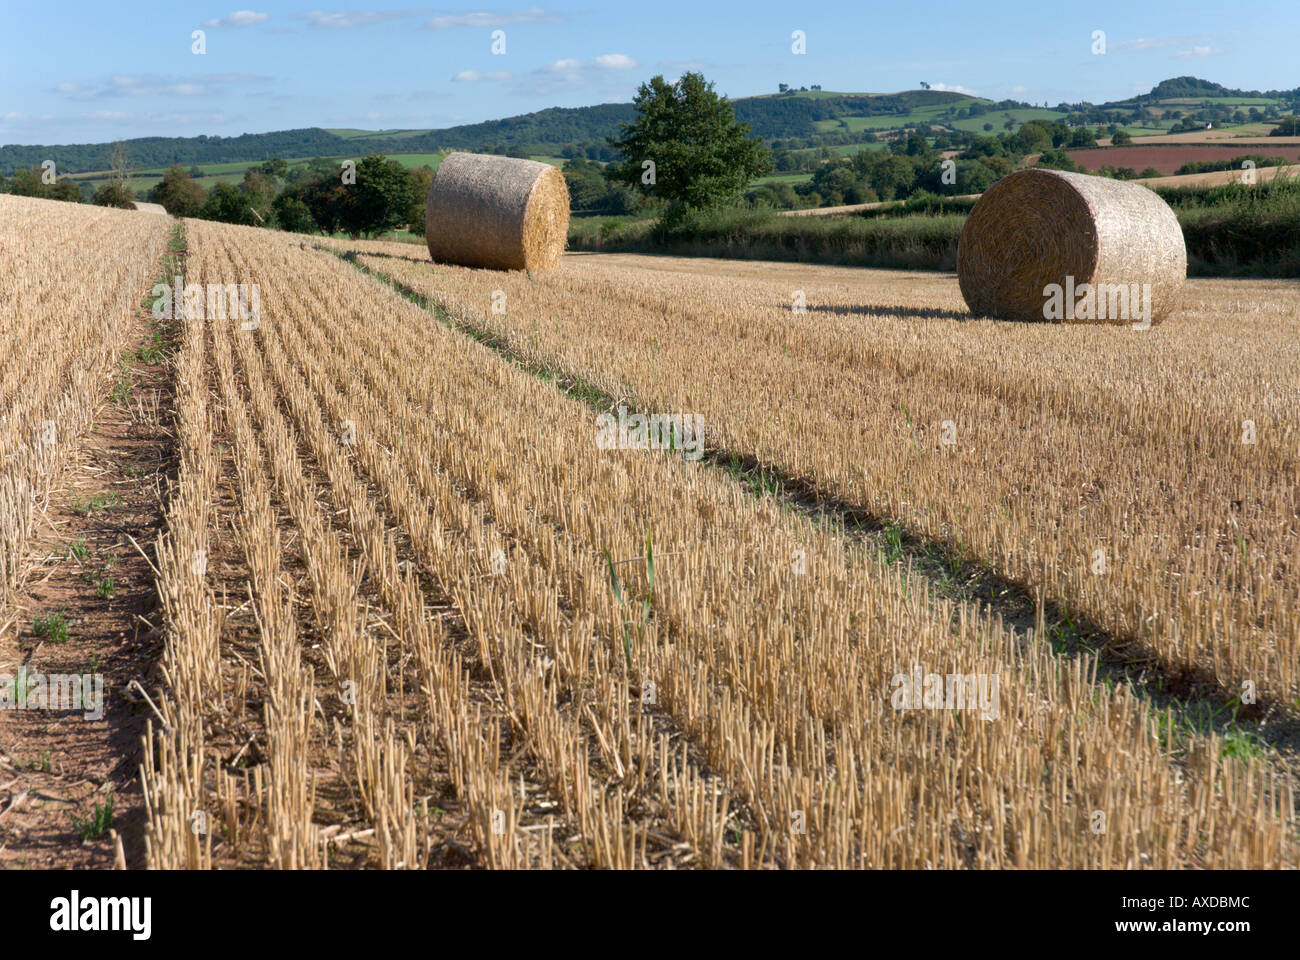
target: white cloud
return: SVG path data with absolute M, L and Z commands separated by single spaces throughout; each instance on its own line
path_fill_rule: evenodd
M 1125 51 L 1137 51 L 1163 48 L 1178 45 L 1209 42 L 1210 38 L 1206 36 L 1176 36 L 1174 37 L 1140 38 L 1111 45 L 1111 49 Z
M 661 70 L 669 73 L 692 72 L 700 72 L 708 69 L 712 69 L 713 65 L 702 61 L 665 59 L 657 62 L 657 67 Z
M 959 84 L 931 83 L 930 88 L 935 91 L 952 92 L 970 96 L 979 96 L 976 92 Z
M 1016 85 L 1010 88 L 1010 92 L 1017 95 L 1027 93 L 1029 89 L 1022 85 Z
M 213 29 L 229 27 L 245 27 L 264 22 L 269 19 L 269 14 L 247 10 L 235 11 L 223 18 L 215 18 L 203 21 L 201 25 L 206 28 Z
M 97 110 L 86 113 L 55 116 L 47 114 L 39 117 L 30 117 L 22 118 L 18 115 L 5 115 L 4 119 L 22 119 L 43 124 L 95 123 L 170 124 L 192 124 L 204 126 L 226 123 L 232 117 L 222 112 L 198 113 L 172 112 L 155 112 L 133 113 L 115 110 Z
M 564 17 L 547 11 L 541 8 L 534 7 L 527 10 L 510 13 L 497 13 L 485 11 L 470 12 L 451 15 L 442 15 L 434 17 L 425 24 L 427 28 L 437 30 L 464 27 L 486 28 L 503 26 L 521 23 L 564 22 Z
M 144 74 L 117 74 L 95 84 L 85 85 L 69 82 L 59 82 L 53 89 L 70 100 L 82 101 L 120 97 L 164 95 L 189 97 L 220 93 L 224 85 L 261 84 L 269 82 L 270 77 L 240 73 L 217 73 L 181 77 Z
M 582 88 L 609 82 L 612 77 L 639 66 L 638 62 L 625 54 L 610 53 L 600 55 L 588 61 L 571 58 L 560 59 L 530 72 L 531 89 L 544 93 Z
M 413 9 L 409 10 L 364 11 L 342 11 L 330 12 L 314 10 L 296 17 L 307 20 L 310 26 L 333 29 L 349 29 L 376 23 L 425 14 L 425 10 Z
M 452 77 L 453 82 L 478 82 L 486 80 L 490 80 L 497 81 L 510 79 L 513 75 L 510 71 L 504 71 L 482 72 L 474 70 L 466 70 L 458 73 Z
M 1189 50 L 1180 51 L 1175 55 L 1181 58 L 1201 58 L 1221 54 L 1223 51 L 1219 49 L 1215 49 L 1207 45 L 1198 45 Z

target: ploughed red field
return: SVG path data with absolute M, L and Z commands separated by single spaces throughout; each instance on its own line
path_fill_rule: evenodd
M 1095 171 L 1106 165 L 1131 168 L 1138 171 L 1151 167 L 1166 175 L 1174 175 L 1184 163 L 1226 160 L 1248 155 L 1281 156 L 1293 162 L 1300 161 L 1300 145 L 1292 144 L 1274 146 L 1260 143 L 1217 146 L 1190 144 L 1176 144 L 1109 147 L 1068 151 L 1069 156 L 1088 171 Z

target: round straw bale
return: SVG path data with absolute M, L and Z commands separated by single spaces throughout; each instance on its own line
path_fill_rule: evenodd
M 141 201 L 129 201 L 126 205 L 126 209 L 128 209 L 162 215 L 168 215 L 165 207 L 159 204 Z
M 1019 320 L 1126 323 L 1135 320 L 1159 321 L 1176 308 L 1186 275 L 1186 250 L 1179 222 L 1170 207 L 1149 188 L 1124 181 L 1061 171 L 1029 169 L 1003 177 L 981 196 L 966 221 L 958 243 L 957 268 L 961 292 L 973 314 Z M 1150 315 L 1136 302 L 1126 310 L 1114 310 L 1115 298 L 1106 306 L 1107 295 L 1120 287 L 1142 296 Z M 1082 285 L 1089 284 L 1097 307 L 1076 311 L 1074 301 L 1085 295 Z M 1048 310 L 1049 298 L 1059 289 L 1065 292 L 1057 304 L 1065 303 L 1066 311 Z
M 562 172 L 549 164 L 514 158 L 457 152 L 447 155 L 436 170 L 427 198 L 425 226 L 428 249 L 434 261 L 475 267 L 540 270 L 556 267 L 566 245 L 569 216 L 569 194 Z

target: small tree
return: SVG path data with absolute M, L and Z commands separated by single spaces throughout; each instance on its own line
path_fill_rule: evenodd
M 890 199 L 905 196 L 911 191 L 916 179 L 916 171 L 913 163 L 905 157 L 891 154 L 883 157 L 873 167 L 870 177 L 872 187 L 882 199 Z
M 99 206 L 124 207 L 135 198 L 132 190 L 116 179 L 100 186 L 93 195 L 93 202 Z
M 275 183 L 268 175 L 254 168 L 246 172 L 243 182 L 240 187 L 248 206 L 254 211 L 253 221 L 259 224 L 267 223 L 272 217 L 272 203 L 276 195 Z
M 1088 127 L 1080 127 L 1072 131 L 1069 142 L 1070 148 L 1084 148 L 1096 146 L 1096 139 L 1094 131 Z
M 768 171 L 771 157 L 763 142 L 750 136 L 749 126 L 736 120 L 730 101 L 718 95 L 700 73 L 687 72 L 673 85 L 660 75 L 641 85 L 634 101 L 638 116 L 632 124 L 622 124 L 622 136 L 608 142 L 619 151 L 623 161 L 611 164 L 606 173 L 610 180 L 646 190 L 650 195 L 669 202 L 668 219 L 674 219 L 687 210 L 714 207 L 738 196 L 750 181 Z
M 195 217 L 201 211 L 206 200 L 206 195 L 203 189 L 179 163 L 173 165 L 165 172 L 162 181 L 151 191 L 151 199 L 164 206 L 171 215 L 181 217 Z
M 407 170 L 411 181 L 411 199 L 404 219 L 413 234 L 423 236 L 425 231 L 425 218 L 428 193 L 435 174 L 433 168 L 425 165 Z
M 599 165 L 584 159 L 576 159 L 566 162 L 563 172 L 571 199 L 571 205 L 574 210 L 592 210 L 597 209 L 610 191 L 610 186 Z
M 302 187 L 301 198 L 308 208 L 315 223 L 325 234 L 332 234 L 341 228 L 341 216 L 344 205 L 351 202 L 352 196 L 349 192 L 349 187 L 343 185 L 338 176 L 330 176 L 309 182 Z
M 49 195 L 51 199 L 69 202 L 81 202 L 82 198 L 80 188 L 72 181 L 64 179 L 51 185 Z
M 18 170 L 9 185 L 9 192 L 16 196 L 45 197 L 48 187 L 41 182 L 41 171 L 39 167 Z
M 228 223 L 252 225 L 255 221 L 249 210 L 249 206 L 244 194 L 237 186 L 224 182 L 218 182 L 213 187 L 208 196 L 200 215 L 204 218 Z
M 301 188 L 291 187 L 276 197 L 272 205 L 276 223 L 282 230 L 305 233 L 309 233 L 315 230 L 317 226 L 306 203 L 301 198 Z
M 285 179 L 288 171 L 288 164 L 284 159 L 277 157 L 266 161 L 259 165 L 251 169 L 270 178 L 277 179 Z
M 114 143 L 111 155 L 112 180 L 117 183 L 124 186 L 128 176 L 129 161 L 128 152 L 123 141 L 119 140 Z

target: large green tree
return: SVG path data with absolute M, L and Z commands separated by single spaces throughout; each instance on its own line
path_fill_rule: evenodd
M 351 237 L 370 236 L 392 229 L 406 222 L 413 198 L 412 180 L 402 165 L 381 155 L 370 155 L 357 162 L 355 184 L 345 184 L 346 198 L 339 213 L 339 222 Z
M 668 201 L 670 218 L 691 209 L 703 209 L 724 203 L 740 194 L 750 181 L 770 168 L 770 152 L 759 139 L 751 137 L 748 124 L 737 122 L 731 103 L 719 95 L 700 73 L 687 72 L 675 83 L 669 83 L 660 75 L 641 85 L 633 102 L 638 114 L 634 122 L 621 124 L 622 136 L 607 141 L 621 153 L 621 162 L 612 163 L 606 172 L 610 180 L 646 190 L 651 196 Z
M 280 229 L 294 232 L 309 233 L 315 230 L 317 226 L 308 207 L 302 198 L 302 188 L 294 186 L 288 188 L 274 199 L 272 205 L 275 221 Z
M 256 221 L 252 214 L 244 192 L 236 185 L 224 182 L 218 182 L 212 188 L 201 212 L 202 218 L 236 224 L 255 225 Z

